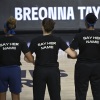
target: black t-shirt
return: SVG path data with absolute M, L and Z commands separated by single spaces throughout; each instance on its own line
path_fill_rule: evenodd
M 62 49 L 64 51 L 68 48 L 68 44 L 67 46 L 66 42 L 63 41 L 60 37 L 56 37 L 52 35 L 48 35 L 44 36 L 40 36 L 34 39 L 32 39 L 31 43 L 29 48 L 30 48 L 31 53 L 35 52 L 36 56 L 35 66 L 50 67 L 58 67 L 59 65 L 57 61 L 58 59 L 58 53 L 59 49 Z
M 7 36 L 9 37 L 3 36 L 5 37 L 1 37 L 0 40 L 0 66 L 4 66 L 15 65 L 21 65 L 20 59 L 21 51 L 25 54 L 25 53 L 29 52 L 29 50 L 27 44 L 18 38 L 14 36 Z
M 79 53 L 77 61 L 80 62 L 92 62 L 90 63 L 94 62 L 92 63 L 96 62 L 94 63 L 100 63 L 100 33 L 95 30 L 85 30 L 80 33 L 76 34 L 76 35 L 71 44 L 70 45 L 71 48 L 75 49 L 79 49 Z

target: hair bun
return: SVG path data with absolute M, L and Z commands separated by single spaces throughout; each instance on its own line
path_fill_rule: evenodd
M 95 24 L 97 20 L 97 18 L 94 13 L 90 13 L 86 15 L 85 20 L 90 24 Z

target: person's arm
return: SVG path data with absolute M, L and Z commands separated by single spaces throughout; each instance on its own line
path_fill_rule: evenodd
M 78 38 L 77 38 L 77 35 L 75 35 L 75 37 L 73 39 L 69 47 L 70 50 L 69 50 L 69 53 L 67 54 L 67 57 L 73 59 L 74 58 L 74 59 L 77 58 L 78 55 L 77 52 L 75 50 L 77 50 L 79 46 L 78 46 Z M 76 57 L 71 57 L 76 55 Z M 73 54 L 73 53 L 76 53 L 76 54 Z M 76 54 L 77 54 L 77 55 Z
M 34 65 L 34 58 L 27 45 L 26 42 L 22 41 L 21 42 L 21 49 L 24 54 L 24 60 L 29 63 L 33 63 Z
M 32 55 L 35 51 L 36 47 L 35 40 L 33 38 L 31 42 L 30 41 L 30 46 L 28 47 L 30 52 L 29 52 L 32 57 L 30 58 L 34 58 L 33 59 L 32 63 L 28 58 L 28 56 L 27 58 L 28 54 L 24 56 L 24 59 L 26 62 L 35 64 L 34 56 Z
M 34 65 L 34 56 L 30 53 L 32 52 L 27 52 L 24 57 L 24 60 L 29 63 L 33 63 Z
M 77 56 L 77 52 L 73 49 L 70 48 L 63 39 L 60 38 L 60 48 L 64 51 L 70 56 L 71 56 L 71 58 L 75 59 Z
M 67 53 L 67 57 L 69 58 L 76 59 L 77 57 L 77 53 L 74 49 L 70 48 L 68 48 L 64 51 Z

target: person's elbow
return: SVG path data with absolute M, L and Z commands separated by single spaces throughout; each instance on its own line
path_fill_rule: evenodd
M 77 52 L 75 50 L 70 56 L 72 57 L 70 58 L 76 59 L 77 57 Z
M 70 48 L 68 48 L 64 51 L 67 53 L 67 57 L 70 58 L 76 59 L 77 57 L 77 53 L 74 49 Z
M 24 59 L 26 62 L 33 63 L 34 65 L 34 57 L 29 51 L 27 54 L 26 52 Z
M 34 63 L 34 57 L 33 56 L 29 59 L 28 59 L 30 63 Z

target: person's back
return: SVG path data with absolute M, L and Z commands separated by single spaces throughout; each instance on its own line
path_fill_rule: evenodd
M 64 42 L 61 38 L 53 36 L 52 33 L 52 32 L 54 28 L 55 23 L 52 19 L 48 18 L 44 18 L 46 19 L 43 19 L 42 23 L 42 27 L 43 35 L 36 38 L 32 40 L 29 48 L 31 52 L 31 53 L 35 53 L 36 55 L 35 66 L 33 74 L 33 94 L 34 100 L 44 100 L 44 97 L 46 86 L 47 85 L 50 97 L 51 100 L 61 100 L 60 93 L 60 74 L 59 65 L 57 61 L 58 59 L 58 53 L 59 49 L 61 49 L 73 57 L 76 57 L 76 52 L 71 50 L 66 43 L 67 42 Z
M 59 66 L 57 61 L 58 59 L 58 55 L 59 49 L 65 50 L 67 47 L 65 42 L 63 42 L 63 40 L 59 37 L 58 37 L 51 35 L 48 35 L 44 36 L 40 36 L 32 40 L 32 43 L 30 47 L 31 47 L 30 49 L 30 51 L 32 47 L 34 49 L 32 52 L 34 51 L 36 53 L 36 57 L 35 66 L 44 66 L 47 67 L 45 66 L 58 67 Z
M 76 40 L 78 43 L 79 54 L 77 58 L 78 61 L 81 62 L 92 62 L 90 63 L 95 62 L 100 62 L 100 52 L 99 54 L 100 50 L 100 33 L 98 31 L 94 30 L 86 30 L 82 31 L 82 32 L 77 34 L 75 40 L 76 38 Z
M 12 100 L 20 100 L 20 94 L 22 85 L 21 84 L 21 70 L 20 66 L 21 64 L 20 60 L 21 52 L 21 50 L 29 61 L 30 62 L 34 63 L 34 60 L 30 52 L 29 51 L 28 47 L 26 43 L 19 39 L 14 36 L 15 34 L 16 23 L 16 19 L 15 18 L 11 16 L 11 17 L 8 18 L 8 19 L 4 25 L 4 31 L 5 35 L 4 36 L 0 38 L 0 100 L 6 100 L 6 93 L 8 89 L 8 87 L 11 93 Z
M 0 53 L 1 57 L 0 62 L 0 66 L 4 66 L 15 65 L 21 65 L 20 58 L 22 50 L 24 52 L 22 53 L 27 53 L 28 51 L 26 43 L 20 39 L 13 35 L 14 36 L 4 36 L 0 38 L 0 46 L 1 52 Z
M 93 14 L 95 13 L 90 13 L 88 14 L 87 14 L 85 18 L 85 22 L 86 30 L 76 35 L 73 40 L 71 44 L 70 45 L 71 48 L 75 49 L 79 49 L 79 54 L 77 58 L 77 61 L 75 65 L 75 72 L 74 76 L 75 82 L 75 92 L 76 100 L 86 100 L 87 93 L 89 84 L 90 81 L 90 83 L 93 96 L 93 100 L 100 100 L 100 33 L 95 30 L 94 26 L 97 20 L 97 17 Z

